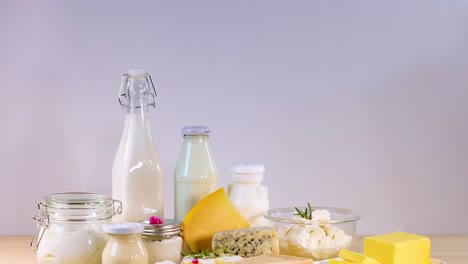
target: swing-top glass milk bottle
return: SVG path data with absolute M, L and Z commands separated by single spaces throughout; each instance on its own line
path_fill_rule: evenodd
M 118 217 L 114 217 L 114 222 L 137 222 L 146 220 L 153 215 L 163 218 L 163 179 L 158 152 L 153 142 L 149 124 L 149 107 L 155 107 L 156 92 L 150 75 L 141 70 L 131 70 L 128 74 L 124 74 L 122 81 L 118 99 L 121 105 L 126 111 L 124 128 L 121 140 L 114 160 L 112 172 L 112 198 L 122 201 L 122 213 Z

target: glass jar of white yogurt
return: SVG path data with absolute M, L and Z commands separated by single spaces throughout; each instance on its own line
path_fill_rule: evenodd
M 111 222 L 113 216 L 121 212 L 121 203 L 105 195 L 92 193 L 59 193 L 46 196 L 43 201 L 38 202 L 39 214 L 33 218 L 38 222 L 35 233 L 31 242 L 31 246 L 33 250 L 37 250 L 37 260 L 39 264 L 100 264 L 102 251 L 105 246 L 108 237 L 102 226 Z
M 148 264 L 148 253 L 142 241 L 143 224 L 132 222 L 120 222 L 106 225 L 104 228 L 109 235 L 109 239 L 102 253 L 102 264 Z
M 176 220 L 170 219 L 164 219 L 163 224 L 150 224 L 149 221 L 145 221 L 144 224 L 143 240 L 149 254 L 149 263 L 154 263 L 166 260 L 169 260 L 176 263 L 180 263 L 182 258 L 181 252 L 185 251 L 181 231 L 182 233 L 182 224 Z

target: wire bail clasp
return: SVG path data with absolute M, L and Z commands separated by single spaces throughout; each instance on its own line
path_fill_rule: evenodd
M 45 208 L 45 214 L 37 215 L 39 216 L 34 216 L 32 219 L 37 223 L 32 239 L 30 243 L 30 247 L 33 251 L 37 250 L 42 239 L 46 229 L 50 226 L 50 222 L 49 215 L 47 212 L 47 206 L 45 203 L 41 202 L 37 202 L 38 209 L 41 210 L 41 206 Z
M 114 216 L 118 214 L 121 214 L 122 212 L 122 202 L 119 200 L 115 200 L 114 198 L 113 202 L 114 206 L 113 210 L 114 210 L 114 214 L 113 214 Z M 117 207 L 115 207 L 116 203 L 117 205 Z

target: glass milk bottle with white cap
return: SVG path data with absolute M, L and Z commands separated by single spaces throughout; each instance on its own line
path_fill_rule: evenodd
M 208 138 L 209 128 L 204 126 L 189 126 L 181 128 L 184 140 L 174 175 L 175 187 L 175 220 L 183 222 L 185 215 L 203 198 L 218 188 L 218 172 L 208 142 Z
M 115 156 L 112 172 L 112 198 L 122 201 L 122 214 L 113 219 L 117 222 L 138 222 L 146 220 L 153 215 L 163 218 L 163 178 L 161 168 L 161 164 L 158 152 L 153 142 L 149 122 L 149 107 L 155 107 L 156 92 L 150 75 L 142 70 L 131 70 L 128 74 L 124 74 L 118 99 L 122 107 L 126 110 L 124 128 L 119 147 Z
M 228 197 L 251 226 L 267 226 L 271 225 L 268 220 L 263 217 L 263 213 L 269 209 L 268 191 L 266 186 L 261 184 L 265 170 L 264 165 L 252 163 L 242 163 L 231 166 L 232 179 L 234 183 L 228 186 Z

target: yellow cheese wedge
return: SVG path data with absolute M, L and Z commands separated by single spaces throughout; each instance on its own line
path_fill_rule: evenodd
M 194 206 L 187 214 L 183 222 L 183 234 L 185 242 L 190 249 L 195 251 L 202 250 L 207 250 L 211 251 L 211 246 L 212 238 L 216 232 L 249 227 L 249 223 L 245 220 L 236 208 L 230 201 L 223 188 L 220 188 L 207 196 Z
M 221 261 L 220 262 L 217 258 L 215 261 L 216 264 L 258 264 L 267 263 L 288 264 L 313 264 L 313 260 L 311 259 L 304 258 L 284 255 L 275 255 L 277 256 L 269 255 L 263 255 L 261 256 L 253 257 L 240 260 L 231 262 Z
M 368 256 L 384 264 L 431 264 L 430 255 L 430 241 L 427 237 L 401 232 L 397 232 L 395 233 L 387 234 L 369 237 L 365 237 L 364 248 L 364 255 Z
M 339 253 L 339 257 L 351 263 L 370 264 L 379 264 L 381 263 L 372 258 L 346 249 L 341 249 Z

